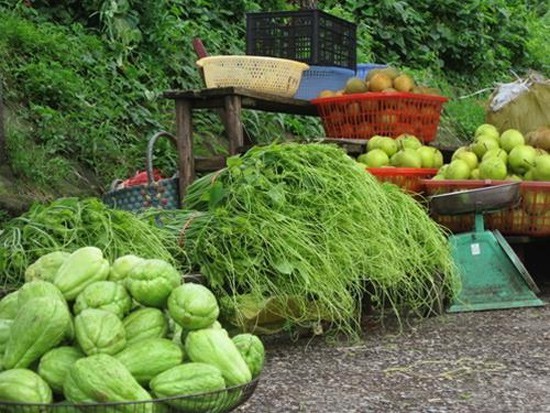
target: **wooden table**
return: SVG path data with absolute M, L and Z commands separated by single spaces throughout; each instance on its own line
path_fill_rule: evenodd
M 186 91 L 178 90 L 172 90 L 164 92 L 163 97 L 175 100 L 176 137 L 178 142 L 179 164 L 179 186 L 181 199 L 185 196 L 187 186 L 195 179 L 196 169 L 221 168 L 225 166 L 225 157 L 221 156 L 200 160 L 195 158 L 193 154 L 193 131 L 192 118 L 193 110 L 200 109 L 211 109 L 219 111 L 229 143 L 229 155 L 236 155 L 244 145 L 244 137 L 241 116 L 242 109 L 249 109 L 270 112 L 276 112 L 299 115 L 318 116 L 316 107 L 306 100 L 295 99 L 260 93 L 241 88 L 228 87 Z

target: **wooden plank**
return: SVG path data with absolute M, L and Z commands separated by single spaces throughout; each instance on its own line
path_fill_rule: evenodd
M 189 100 L 193 108 L 198 109 L 221 107 L 224 97 L 230 95 L 236 95 L 241 97 L 242 109 L 251 109 L 263 111 L 276 112 L 301 115 L 318 116 L 317 109 L 310 101 L 306 100 L 289 98 L 257 92 L 241 88 L 206 88 L 208 89 L 181 91 L 182 90 L 172 90 L 164 92 L 163 97 L 176 100 L 182 99 Z
M 318 116 L 317 108 L 308 101 L 300 100 L 286 101 L 282 101 L 278 99 L 264 100 L 260 100 L 257 98 L 246 96 L 242 96 L 242 107 L 247 109 L 271 112 L 275 112 L 298 115 L 314 116 Z
M 226 165 L 226 157 L 222 155 L 210 157 L 209 158 L 201 157 L 195 157 L 195 172 L 211 172 L 216 171 L 225 167 Z
M 175 102 L 176 110 L 176 136 L 178 143 L 179 167 L 179 182 L 180 198 L 184 199 L 187 187 L 195 178 L 195 169 L 193 151 L 192 130 L 191 107 L 190 102 L 183 100 L 178 100 Z
M 319 139 L 319 141 L 332 143 L 341 144 L 365 145 L 368 143 L 368 139 L 360 139 L 338 138 L 324 137 Z
M 238 95 L 227 95 L 224 100 L 224 113 L 225 119 L 224 123 L 226 127 L 226 134 L 229 140 L 229 151 L 230 155 L 234 155 L 237 153 L 237 149 L 243 146 L 244 142 L 243 137 L 243 130 L 241 118 L 241 97 Z
M 237 87 L 220 87 L 218 88 L 208 88 L 189 90 L 169 90 L 164 93 L 164 97 L 174 99 L 182 98 L 187 99 L 207 99 L 233 94 L 252 97 L 262 100 L 266 100 L 275 98 L 282 101 L 286 100 L 289 101 L 302 101 L 300 100 L 259 92 L 253 90 Z

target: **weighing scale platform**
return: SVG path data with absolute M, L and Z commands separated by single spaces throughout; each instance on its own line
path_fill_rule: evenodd
M 462 291 L 447 311 L 452 312 L 458 312 L 540 306 L 545 304 L 535 294 L 540 292 L 527 270 L 498 231 L 485 231 L 481 233 L 474 232 L 454 235 L 450 240 L 454 258 L 461 274 Z
M 447 312 L 457 312 L 541 306 L 546 304 L 535 295 L 540 291 L 523 264 L 505 239 L 498 230 L 492 231 L 484 229 L 484 214 L 514 205 L 519 199 L 519 182 L 432 196 L 430 202 L 432 210 L 439 214 L 456 215 L 475 212 L 475 226 L 472 232 L 450 235 L 449 239 L 452 255 L 461 277 L 462 288 Z

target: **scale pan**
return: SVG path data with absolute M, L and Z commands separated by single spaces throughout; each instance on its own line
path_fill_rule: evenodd
M 515 182 L 511 183 L 501 184 L 488 187 L 465 190 L 458 191 L 444 194 L 434 195 L 429 198 L 430 207 L 433 212 L 440 215 L 455 215 L 471 213 L 486 212 L 494 211 L 515 205 L 520 200 L 520 182 Z

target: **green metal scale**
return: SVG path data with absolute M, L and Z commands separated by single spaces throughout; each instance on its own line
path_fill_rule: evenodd
M 486 230 L 484 224 L 484 214 L 496 211 L 518 203 L 520 195 L 520 182 L 505 184 L 432 196 L 430 200 L 430 206 L 433 212 L 444 215 L 475 214 L 475 224 L 472 232 L 450 235 L 449 239 L 453 258 L 460 272 L 462 288 L 458 296 L 447 311 L 452 312 L 460 312 L 540 306 L 545 304 L 536 296 L 540 291 L 525 267 L 503 236 L 498 230 Z

